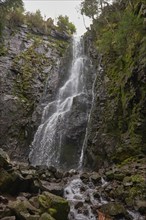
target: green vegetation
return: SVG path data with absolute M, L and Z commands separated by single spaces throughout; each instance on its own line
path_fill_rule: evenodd
M 4 1 L 0 0 L 0 36 L 1 34 L 1 33 L 4 27 L 7 23 L 10 18 L 14 17 L 15 12 L 15 10 L 17 15 L 18 13 L 18 9 L 20 10 L 21 8 L 21 16 L 24 8 L 23 7 L 23 1 L 21 0 L 6 0 Z M 15 16 L 14 20 L 16 18 Z
M 8 26 L 9 28 L 18 27 L 23 24 L 27 24 L 28 26 L 32 28 L 36 28 L 37 30 L 38 31 L 43 34 L 49 35 L 52 29 L 62 32 L 64 32 L 70 36 L 77 31 L 73 23 L 68 20 L 70 19 L 66 16 L 59 15 L 57 25 L 55 25 L 53 20 L 52 18 L 48 18 L 46 21 L 42 16 L 40 10 L 38 10 L 34 13 L 28 12 L 25 13 L 22 0 L 17 0 L 19 1 L 13 0 L 8 0 L 2 1 L 0 0 L 0 34 L 5 26 Z
M 58 18 L 57 25 L 58 25 L 58 29 L 62 32 L 63 31 L 67 32 L 70 36 L 71 35 L 76 32 L 76 29 L 73 23 L 69 22 L 69 20 L 68 16 L 64 16 L 60 15 Z
M 105 133 L 108 140 L 114 140 L 114 150 L 111 154 L 109 159 L 116 163 L 120 163 L 131 157 L 133 158 L 137 155 L 146 153 L 146 140 L 145 136 L 146 128 L 146 120 L 144 116 L 145 112 L 145 104 L 146 88 L 145 83 L 146 55 L 146 36 L 145 38 L 146 30 L 145 22 L 146 17 L 145 10 L 146 8 L 145 1 L 141 0 L 126 1 L 122 0 L 120 3 L 116 0 L 112 5 L 108 4 L 103 6 L 100 12 L 96 10 L 93 15 L 87 13 L 87 8 L 84 7 L 81 12 L 84 14 L 94 18 L 91 27 L 91 32 L 94 43 L 93 43 L 99 53 L 102 54 L 102 64 L 104 68 L 104 74 L 108 80 L 105 83 L 107 98 L 104 104 L 103 116 L 104 120 L 98 132 Z M 91 3 L 87 0 L 84 0 L 82 4 L 85 7 L 85 2 L 89 4 L 93 7 Z M 93 1 L 98 4 L 100 1 Z

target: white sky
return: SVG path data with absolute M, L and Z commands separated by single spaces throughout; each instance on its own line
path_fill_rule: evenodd
M 80 15 L 79 9 L 81 1 L 82 0 L 23 0 L 26 11 L 34 12 L 38 9 L 40 10 L 42 15 L 47 17 L 48 18 L 50 17 L 54 19 L 54 20 L 60 15 L 67 15 L 72 23 L 74 23 L 77 29 L 77 35 L 82 35 L 86 30 L 84 24 L 82 15 Z M 91 21 L 86 16 L 85 21 L 87 27 L 90 26 Z

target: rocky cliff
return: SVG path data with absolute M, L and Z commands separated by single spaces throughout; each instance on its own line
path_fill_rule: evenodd
M 5 28 L 3 32 L 3 39 L 1 39 L 0 54 L 0 90 L 1 94 L 0 105 L 1 121 L 0 125 L 1 147 L 6 150 L 13 159 L 26 160 L 29 150 L 29 146 L 32 141 L 34 133 L 40 122 L 40 118 L 43 106 L 45 103 L 46 99 L 51 100 L 55 94 L 59 84 L 60 84 L 60 77 L 63 81 L 63 76 L 64 72 L 61 68 L 63 61 L 67 55 L 65 51 L 69 44 L 69 38 L 63 34 L 54 32 L 48 36 L 41 33 L 35 29 L 30 28 L 25 25 L 18 26 L 20 27 L 9 29 Z M 44 91 L 47 95 L 47 97 L 43 97 Z
M 146 14 L 146 6 L 143 1 L 134 1 L 132 6 L 127 2 L 121 1 L 105 8 L 102 14 L 93 24 L 90 31 L 86 36 L 87 45 L 91 45 L 89 53 L 97 70 L 97 77 L 94 90 L 95 96 L 88 128 L 87 143 L 85 155 L 85 166 L 93 169 L 97 169 L 111 165 L 125 163 L 129 161 L 132 162 L 144 157 L 146 153 L 146 140 L 145 136 L 146 120 L 145 116 L 146 114 L 146 90 L 145 86 L 146 80 L 146 67 L 145 62 L 146 52 L 144 48 L 146 47 L 146 40 L 145 36 L 146 30 L 145 24 Z M 97 49 L 95 53 L 95 48 Z
M 85 35 L 85 39 L 88 53 L 90 56 L 96 69 L 96 79 L 94 87 L 94 100 L 87 129 L 85 154 L 84 155 L 84 167 L 87 169 L 105 173 L 106 178 L 109 182 L 112 178 L 111 188 L 105 187 L 104 192 L 107 192 L 110 201 L 112 200 L 120 202 L 129 209 L 135 209 L 138 203 L 145 205 L 145 196 L 146 192 L 145 183 L 145 175 L 146 147 L 145 129 L 146 127 L 146 67 L 146 37 L 145 39 L 146 29 L 145 23 L 146 15 L 146 6 L 144 1 L 138 1 L 134 0 L 132 8 L 129 2 L 122 1 L 107 7 L 101 16 L 93 24 L 90 31 Z M 102 212 L 106 213 L 107 208 Z M 114 209 L 109 207 L 110 211 Z M 141 219 L 133 217 L 132 219 Z M 106 21 L 104 16 L 106 16 Z

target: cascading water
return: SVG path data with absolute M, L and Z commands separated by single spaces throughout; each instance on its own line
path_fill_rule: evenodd
M 29 156 L 30 162 L 34 165 L 53 165 L 60 168 L 64 163 L 64 167 L 73 168 L 77 168 L 79 162 L 81 151 L 81 146 L 76 146 L 78 145 L 82 145 L 83 143 L 85 132 L 88 113 L 87 112 L 87 106 L 86 90 L 84 80 L 84 63 L 86 59 L 84 55 L 84 50 L 82 40 L 81 38 L 73 38 L 72 60 L 72 64 L 69 70 L 69 76 L 67 80 L 64 84 L 59 90 L 58 94 L 55 100 L 47 104 L 43 112 L 42 121 L 36 133 L 31 147 L 31 151 Z M 75 117 L 78 124 L 78 121 L 84 121 L 80 124 L 84 124 L 84 132 L 80 132 L 82 137 L 78 144 L 75 141 L 75 137 L 70 138 L 71 134 L 68 134 L 67 131 L 74 122 Z M 76 105 L 82 109 L 82 115 L 76 110 L 76 116 L 73 112 L 73 109 L 77 109 Z M 80 130 L 81 125 L 77 127 L 75 124 L 74 128 Z M 75 133 L 75 131 L 71 129 L 70 133 Z M 79 104 L 83 104 L 80 107 Z M 74 118 L 71 118 L 73 114 Z M 66 162 L 67 159 L 69 163 Z

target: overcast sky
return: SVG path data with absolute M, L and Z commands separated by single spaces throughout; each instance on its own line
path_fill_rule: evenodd
M 40 10 L 43 16 L 50 17 L 54 19 L 54 20 L 60 15 L 65 15 L 69 16 L 70 20 L 70 21 L 74 23 L 77 29 L 77 35 L 82 35 L 86 30 L 84 25 L 83 18 L 79 11 L 81 0 L 23 0 L 26 11 L 29 11 L 34 12 L 38 9 Z M 86 16 L 85 21 L 87 27 L 90 26 L 91 21 L 90 21 Z

